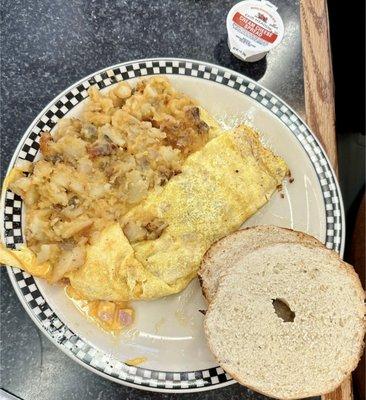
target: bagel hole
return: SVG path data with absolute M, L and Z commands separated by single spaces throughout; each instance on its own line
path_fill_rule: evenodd
M 291 310 L 288 304 L 284 299 L 276 298 L 277 299 L 272 299 L 272 304 L 274 308 L 274 310 L 277 316 L 285 322 L 293 322 L 295 317 L 295 313 Z

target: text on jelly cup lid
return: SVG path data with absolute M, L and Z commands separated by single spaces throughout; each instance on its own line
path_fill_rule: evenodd
M 276 10 L 278 9 L 271 3 L 265 0 L 247 0 L 238 3 L 230 10 L 227 19 L 228 41 L 231 52 L 238 57 L 245 60 L 252 58 L 258 59 L 263 57 L 268 51 L 279 44 L 283 38 L 284 28 L 282 19 Z

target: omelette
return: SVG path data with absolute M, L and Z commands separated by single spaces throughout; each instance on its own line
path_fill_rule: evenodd
M 268 201 L 272 193 L 281 183 L 288 171 L 285 162 L 262 146 L 257 133 L 245 125 L 234 130 L 223 133 L 210 141 L 199 151 L 188 157 L 180 174 L 170 180 L 163 189 L 152 192 L 144 202 L 127 213 L 123 219 L 125 223 L 143 218 L 147 215 L 156 216 L 168 225 L 159 238 L 130 244 L 118 223 L 113 224 L 102 232 L 98 243 L 88 249 L 86 261 L 82 267 L 68 275 L 71 285 L 87 298 L 120 301 L 139 299 L 151 299 L 165 296 L 182 291 L 195 276 L 203 256 L 212 243 L 236 230 L 251 216 Z

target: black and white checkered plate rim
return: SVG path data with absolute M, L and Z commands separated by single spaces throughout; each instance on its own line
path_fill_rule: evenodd
M 316 138 L 302 120 L 287 104 L 272 93 L 247 77 L 228 69 L 204 62 L 174 58 L 160 59 L 138 60 L 120 64 L 104 69 L 81 80 L 63 92 L 48 105 L 36 118 L 26 132 L 14 154 L 8 170 L 23 160 L 34 161 L 39 149 L 40 132 L 49 131 L 74 107 L 88 97 L 87 90 L 92 85 L 98 85 L 101 89 L 123 80 L 159 74 L 170 75 L 181 75 L 206 80 L 230 87 L 250 97 L 261 106 L 266 108 L 290 130 L 298 140 L 309 158 L 318 177 L 323 198 L 326 215 L 326 246 L 343 254 L 345 230 L 343 204 L 338 184 L 325 152 Z M 168 392 L 189 392 L 225 386 L 235 382 L 219 367 L 203 370 L 184 372 L 175 372 L 151 370 L 141 367 L 129 366 L 101 351 L 69 329 L 50 307 L 40 291 L 32 276 L 15 268 L 8 267 L 8 273 L 18 296 L 29 315 L 52 342 L 82 365 L 103 376 L 123 384 L 148 390 Z M 9 247 L 16 247 L 23 243 L 22 216 L 22 200 L 8 189 L 3 199 L 1 216 L 2 220 L 2 235 L 4 243 Z

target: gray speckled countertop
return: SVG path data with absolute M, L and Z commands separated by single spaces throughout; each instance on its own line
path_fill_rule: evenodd
M 282 44 L 264 59 L 254 64 L 240 62 L 228 52 L 225 23 L 226 13 L 236 1 L 222 0 L 159 0 L 153 1 L 69 0 L 38 1 L 2 0 L 1 5 L 1 154 L 1 173 L 3 177 L 17 143 L 33 119 L 48 102 L 69 85 L 94 71 L 113 64 L 138 58 L 164 56 L 192 58 L 211 62 L 233 69 L 257 80 L 284 99 L 301 114 L 304 114 L 303 78 L 298 0 L 273 0 L 284 20 L 286 33 Z M 24 400 L 56 400 L 165 399 L 258 399 L 263 397 L 238 385 L 234 385 L 221 389 L 189 395 L 162 395 L 124 387 L 106 380 L 83 368 L 66 356 L 42 335 L 24 311 L 11 286 L 5 270 L 1 270 L 1 388 Z

